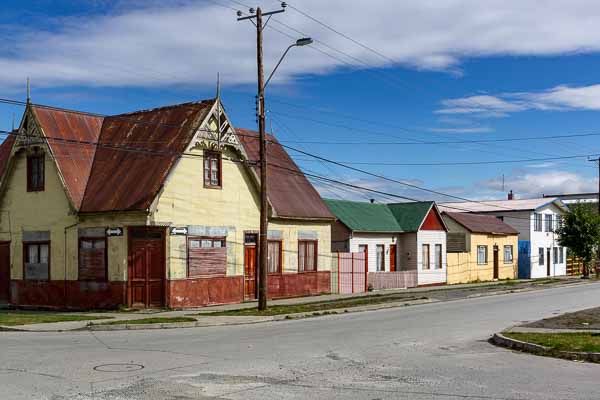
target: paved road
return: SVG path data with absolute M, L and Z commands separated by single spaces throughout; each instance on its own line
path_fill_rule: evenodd
M 560 313 L 598 306 L 600 302 L 600 283 L 574 287 L 565 286 L 541 291 L 480 298 L 362 313 L 254 325 L 157 331 L 77 333 L 0 333 L 0 399 L 112 399 L 418 399 L 600 399 L 600 365 L 571 362 L 520 354 L 491 346 L 485 341 L 491 334 L 517 322 L 534 320 Z

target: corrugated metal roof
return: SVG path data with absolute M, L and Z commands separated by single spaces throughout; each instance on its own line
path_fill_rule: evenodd
M 403 230 L 386 204 L 381 204 L 342 200 L 324 199 L 325 202 L 333 214 L 345 225 L 353 231 L 362 232 L 392 232 L 397 233 Z
M 489 215 L 481 215 L 466 213 L 459 213 L 445 212 L 443 216 L 450 218 L 467 229 L 468 230 L 473 233 L 499 234 L 514 235 L 520 234 L 519 232 L 496 217 Z
M 10 134 L 0 145 L 0 179 L 2 179 L 5 173 L 8 163 L 13 145 L 16 139 L 16 136 Z M 17 132 L 12 132 L 15 133 Z
M 96 143 L 100 135 L 103 118 L 98 116 L 77 112 L 71 112 L 48 108 L 32 106 L 32 110 L 41 127 L 56 161 L 59 170 L 65 181 L 67 190 L 75 208 L 79 208 L 82 202 L 96 150 Z
M 397 221 L 403 232 L 414 232 L 418 231 L 432 206 L 434 205 L 434 202 L 429 201 L 427 202 L 415 202 L 397 203 L 387 204 L 391 211 L 391 212 Z
M 171 168 L 184 151 L 214 103 L 214 99 L 198 102 L 188 103 L 108 117 L 105 118 L 85 195 L 81 207 L 82 212 L 146 210 L 157 195 Z
M 500 212 L 523 211 L 531 211 L 536 210 L 549 204 L 554 202 L 559 207 L 566 209 L 563 203 L 558 198 L 539 198 L 535 199 L 501 200 L 486 200 L 478 202 L 459 202 L 443 203 L 439 204 L 440 211 L 451 212 Z
M 267 149 L 267 161 L 270 166 L 267 170 L 268 188 L 268 197 L 277 217 L 317 219 L 335 219 L 316 190 L 304 175 L 289 155 L 273 136 L 267 135 L 269 142 Z M 236 128 L 236 132 L 240 133 L 239 138 L 249 159 L 253 161 L 259 160 L 259 147 L 258 132 L 246 129 Z M 252 166 L 259 176 L 260 174 L 260 165 Z

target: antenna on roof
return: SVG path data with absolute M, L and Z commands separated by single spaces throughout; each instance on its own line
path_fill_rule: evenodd
M 26 101 L 28 105 L 31 101 L 30 91 L 30 79 L 31 78 L 27 77 L 26 82 L 26 92 L 27 99 Z
M 12 113 L 12 129 L 10 130 L 14 131 L 15 129 L 15 113 Z
M 220 100 L 220 75 L 218 71 L 217 73 L 217 80 L 216 93 L 216 97 L 217 101 Z

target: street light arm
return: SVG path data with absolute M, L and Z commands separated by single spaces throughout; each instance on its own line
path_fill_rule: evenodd
M 278 68 L 284 59 L 291 48 L 298 46 L 298 44 L 294 43 L 287 48 L 272 71 L 263 87 L 263 91 L 265 89 L 275 73 Z

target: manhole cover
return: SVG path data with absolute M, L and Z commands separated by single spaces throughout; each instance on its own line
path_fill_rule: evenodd
M 140 364 L 126 363 L 117 363 L 115 364 L 106 364 L 95 366 L 93 369 L 100 372 L 130 372 L 139 370 L 144 369 L 144 366 Z

